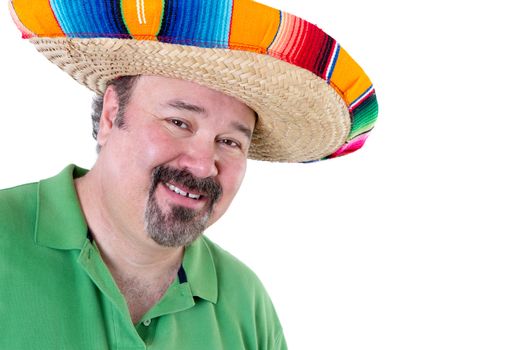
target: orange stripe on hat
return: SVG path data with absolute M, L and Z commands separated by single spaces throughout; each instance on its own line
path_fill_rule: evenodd
M 23 35 L 35 36 L 60 37 L 65 36 L 65 35 L 58 23 L 48 0 L 34 0 L 30 2 L 26 1 L 22 1 L 12 0 L 10 3 L 11 12 L 18 26 L 22 26 Z
M 350 104 L 363 94 L 372 84 L 371 82 L 362 69 L 349 55 L 341 46 L 338 58 L 331 79 L 330 83 L 342 96 L 347 105 Z
M 17 16 L 16 12 L 13 7 L 12 2 L 9 2 L 9 11 L 12 18 L 17 27 L 20 31 L 22 34 L 22 38 L 24 39 L 31 38 L 36 36 L 36 34 L 32 32 L 24 26 Z
M 122 8 L 122 16 L 129 32 L 133 37 L 134 39 L 143 40 L 157 40 L 156 36 L 159 32 L 162 20 L 163 10 L 163 0 L 122 0 L 121 4 Z
M 241 49 L 261 53 L 265 53 L 273 40 L 279 27 L 280 18 L 280 14 L 279 10 L 257 3 L 250 1 L 234 1 L 232 16 L 232 22 L 229 43 L 230 49 Z M 254 21 L 254 17 L 259 20 Z

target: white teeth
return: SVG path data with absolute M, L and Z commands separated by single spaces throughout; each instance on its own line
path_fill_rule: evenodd
M 194 194 L 188 193 L 188 197 L 194 199 L 199 199 L 200 197 L 200 195 L 196 195 Z
M 183 191 L 176 187 L 175 187 L 174 191 L 179 194 L 183 196 L 187 196 L 187 193 Z
M 188 193 L 171 184 L 167 183 L 164 184 L 172 191 L 182 196 L 184 196 L 195 200 L 200 199 L 201 196 L 196 194 Z

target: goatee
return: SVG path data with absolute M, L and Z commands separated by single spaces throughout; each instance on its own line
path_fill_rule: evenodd
M 176 247 L 187 246 L 200 236 L 206 228 L 214 206 L 220 198 L 222 194 L 222 188 L 213 178 L 196 178 L 188 170 L 181 170 L 165 166 L 158 166 L 153 170 L 151 185 L 145 215 L 146 230 L 149 236 L 157 243 L 162 246 L 171 247 Z M 174 183 L 179 184 L 191 192 L 195 192 L 204 196 L 207 202 L 205 208 L 198 210 L 176 205 L 172 205 L 167 212 L 163 212 L 156 200 L 155 193 L 158 186 L 166 183 Z

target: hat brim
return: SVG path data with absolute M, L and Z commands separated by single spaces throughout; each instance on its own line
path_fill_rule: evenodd
M 258 160 L 288 162 L 307 162 L 324 158 L 334 152 L 345 143 L 351 128 L 348 107 L 344 101 L 327 82 L 309 71 L 269 56 L 252 52 L 219 48 L 206 48 L 149 41 L 107 38 L 41 38 L 35 37 L 30 39 L 37 49 L 51 61 L 79 82 L 98 94 L 104 94 L 107 82 L 119 76 L 134 75 L 156 75 L 192 81 L 237 98 L 255 111 L 259 116 L 249 152 L 249 158 Z

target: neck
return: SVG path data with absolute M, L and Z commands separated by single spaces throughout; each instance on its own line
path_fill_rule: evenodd
M 115 278 L 136 279 L 162 282 L 166 283 L 167 276 L 173 280 L 180 265 L 183 257 L 184 247 L 173 248 L 160 246 L 148 237 L 141 219 L 134 225 L 132 218 L 124 218 L 120 220 L 113 214 L 106 201 L 105 191 L 95 168 L 87 174 L 75 180 L 75 184 L 81 206 L 89 228 L 95 240 L 104 260 Z

